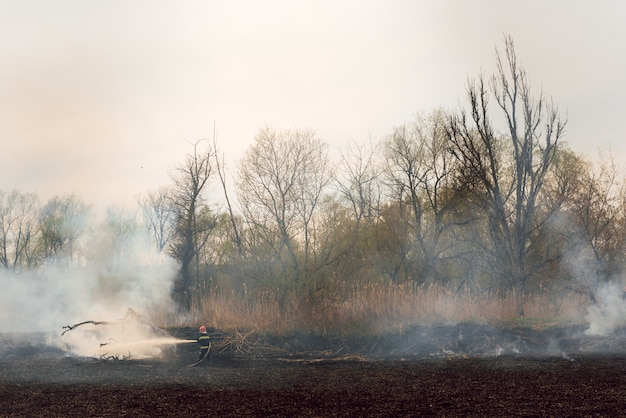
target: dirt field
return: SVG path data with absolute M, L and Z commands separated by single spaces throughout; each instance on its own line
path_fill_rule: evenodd
M 503 332 L 477 325 L 417 329 L 413 333 L 387 338 L 344 341 L 324 340 L 309 336 L 295 336 L 285 339 L 247 341 L 246 347 L 216 338 L 211 362 L 198 367 L 187 367 L 196 359 L 195 347 L 185 345 L 159 359 L 143 360 L 100 359 L 68 356 L 54 349 L 39 349 L 33 343 L 13 335 L 2 335 L 0 342 L 0 416 L 82 416 L 390 416 L 623 416 L 626 405 L 626 355 L 624 351 L 624 331 L 605 338 L 588 338 L 578 330 L 553 329 L 540 331 L 510 330 Z M 170 330 L 172 335 L 182 338 L 192 336 L 193 330 Z

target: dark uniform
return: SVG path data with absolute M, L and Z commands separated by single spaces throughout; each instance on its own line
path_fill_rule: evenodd
M 210 338 L 206 331 L 202 332 L 200 332 L 200 334 L 197 340 L 200 347 L 199 358 L 198 356 L 198 361 L 202 360 L 205 356 L 210 348 Z

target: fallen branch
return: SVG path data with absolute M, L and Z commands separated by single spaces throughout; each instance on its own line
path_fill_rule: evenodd
M 80 326 L 87 324 L 100 325 L 104 325 L 109 324 L 109 322 L 103 321 L 96 321 L 90 320 L 71 325 L 64 326 L 61 328 L 66 330 L 62 332 L 61 336 L 62 336 L 67 332 L 75 329 Z

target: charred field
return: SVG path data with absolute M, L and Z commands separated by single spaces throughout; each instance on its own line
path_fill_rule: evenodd
M 619 329 L 605 337 L 587 336 L 583 327 L 573 326 L 521 327 L 511 326 L 497 327 L 474 323 L 427 327 L 417 326 L 400 334 L 346 338 L 296 334 L 281 337 L 212 331 L 213 349 L 209 360 L 198 367 L 188 367 L 196 360 L 197 348 L 194 344 L 182 344 L 164 349 L 162 357 L 145 359 L 76 357 L 41 344 L 41 336 L 29 334 L 0 334 L 0 416 L 78 416 L 373 416 L 621 416 L 626 402 L 626 329 Z M 195 339 L 195 328 L 166 329 L 171 336 L 181 339 Z

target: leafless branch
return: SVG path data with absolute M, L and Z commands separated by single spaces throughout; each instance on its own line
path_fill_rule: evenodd
M 62 326 L 64 327 L 61 328 L 66 330 L 62 332 L 61 336 L 68 332 L 69 331 L 73 330 L 80 326 L 87 324 L 100 325 L 106 325 L 111 323 L 109 322 L 103 321 L 99 321 L 87 320 L 89 321 L 85 321 L 72 325 Z

